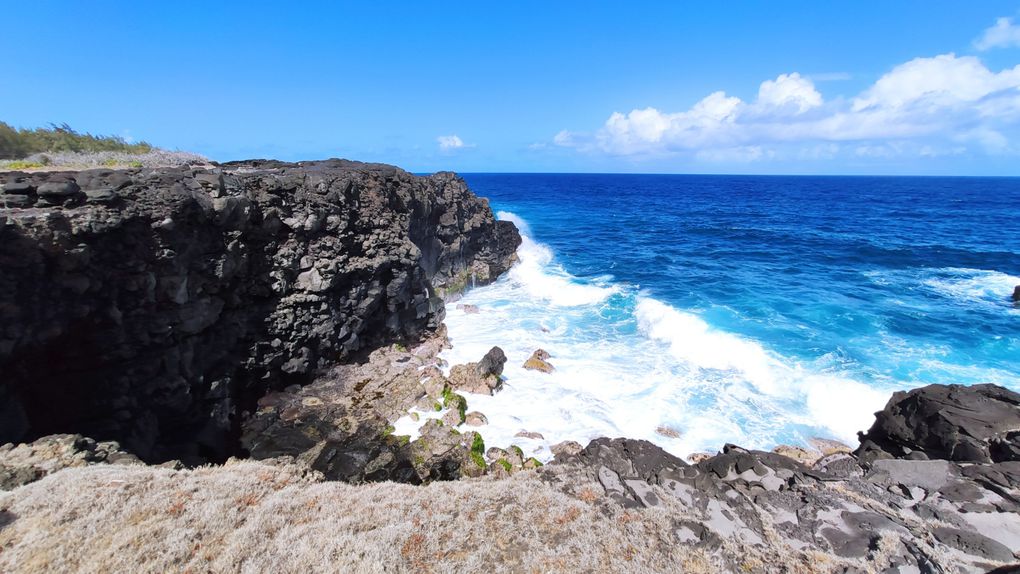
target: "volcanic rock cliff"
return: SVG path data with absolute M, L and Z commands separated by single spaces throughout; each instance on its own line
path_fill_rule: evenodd
M 114 439 L 145 460 L 220 460 L 234 452 L 242 414 L 269 391 L 307 382 L 338 364 L 358 359 L 384 344 L 417 341 L 440 326 L 444 315 L 443 298 L 473 283 L 488 283 L 509 267 L 521 238 L 512 223 L 496 221 L 486 201 L 473 195 L 458 176 L 444 172 L 422 178 L 387 165 L 332 160 L 297 164 L 263 161 L 230 163 L 209 169 L 180 168 L 0 174 L 0 443 L 22 441 L 53 433 L 76 432 L 101 440 Z

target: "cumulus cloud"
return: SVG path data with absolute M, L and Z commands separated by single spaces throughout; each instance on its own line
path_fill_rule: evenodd
M 988 50 L 996 48 L 1020 47 L 1020 27 L 1014 23 L 1012 18 L 1003 17 L 997 19 L 995 24 L 985 30 L 981 37 L 974 42 L 975 47 L 980 50 Z
M 760 86 L 757 101 L 759 105 L 769 108 L 780 109 L 794 108 L 795 113 L 802 113 L 808 110 L 822 105 L 822 96 L 815 88 L 812 82 L 796 73 L 782 74 L 774 80 L 766 80 Z
M 1020 124 L 1020 65 L 996 72 L 987 68 L 977 57 L 946 54 L 925 58 L 918 58 L 894 67 L 856 97 L 825 100 L 810 78 L 794 72 L 761 82 L 755 100 L 747 102 L 718 90 L 708 95 L 685 111 L 665 112 L 652 107 L 612 113 L 595 135 L 583 138 L 578 132 L 561 131 L 553 140 L 555 145 L 624 156 L 658 155 L 684 153 L 705 161 L 754 161 L 776 157 L 775 149 L 784 148 L 789 159 L 830 158 L 843 151 L 862 157 L 884 157 L 905 152 L 931 157 L 950 149 L 956 155 L 962 146 L 973 145 L 987 152 L 1006 153 L 1013 151 L 1009 136 Z M 837 145 L 843 141 L 856 144 L 845 148 Z
M 440 150 L 445 151 L 450 151 L 466 147 L 468 147 L 458 135 L 447 135 L 436 137 Z

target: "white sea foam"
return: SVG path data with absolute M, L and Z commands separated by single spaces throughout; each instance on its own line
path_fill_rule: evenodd
M 542 299 L 554 306 L 573 306 L 588 305 L 601 302 L 617 291 L 613 288 L 594 285 L 576 283 L 560 266 L 553 264 L 553 253 L 548 247 L 534 241 L 529 236 L 522 236 L 522 243 L 517 252 L 519 261 L 508 273 L 510 280 L 519 285 L 531 296 Z
M 635 312 L 641 331 L 650 338 L 666 344 L 671 354 L 679 360 L 703 369 L 729 370 L 741 373 L 760 390 L 772 394 L 781 392 L 776 386 L 775 371 L 780 366 L 774 358 L 769 356 L 760 345 L 731 334 L 713 329 L 703 320 L 694 314 L 682 312 L 655 299 L 641 297 L 638 301 Z
M 469 314 L 450 304 L 446 320 L 453 347 L 442 354 L 450 365 L 476 361 L 493 346 L 501 346 L 509 359 L 504 370 L 505 388 L 493 396 L 467 394 L 469 409 L 484 412 L 490 423 L 477 428 L 489 446 L 516 444 L 542 461 L 551 458 L 550 446 L 566 439 L 583 443 L 600 436 L 624 436 L 649 440 L 680 456 L 703 450 L 715 451 L 728 441 L 754 448 L 768 448 L 780 442 L 802 442 L 815 435 L 853 441 L 856 431 L 869 427 L 873 412 L 881 408 L 889 391 L 873 389 L 825 366 L 805 365 L 771 352 L 758 342 L 713 327 L 695 312 L 677 309 L 650 296 L 638 294 L 620 286 L 579 280 L 557 265 L 550 249 L 531 238 L 527 223 L 507 212 L 498 217 L 515 221 L 524 236 L 518 262 L 508 274 L 491 285 L 468 291 L 463 301 L 477 306 L 481 312 Z M 548 351 L 556 371 L 548 374 L 523 369 L 523 363 L 537 347 Z M 442 413 L 419 413 L 419 423 L 405 417 L 396 423 L 397 433 L 415 435 L 419 424 Z M 514 436 L 521 430 L 541 433 L 545 439 L 528 439 Z
M 975 304 L 1001 306 L 1008 303 L 1016 286 L 1020 284 L 1020 277 L 1010 275 L 999 271 L 963 268 L 943 268 L 934 270 L 934 276 L 923 280 L 923 285 L 941 295 L 965 304 Z

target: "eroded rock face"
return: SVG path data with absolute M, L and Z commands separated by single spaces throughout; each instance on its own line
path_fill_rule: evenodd
M 509 267 L 520 239 L 512 223 L 496 221 L 486 201 L 473 195 L 460 178 L 447 172 L 420 178 L 390 166 L 334 160 L 296 164 L 277 162 L 232 163 L 210 170 L 184 168 L 27 174 L 0 172 L 0 373 L 0 444 L 58 432 L 79 432 L 101 439 L 114 438 L 147 460 L 214 460 L 228 455 L 243 411 L 256 409 L 255 401 L 268 390 L 306 383 L 335 365 L 392 341 L 413 341 L 438 327 L 445 313 L 439 296 L 491 280 Z
M 1020 460 L 1020 394 L 998 386 L 985 384 L 972 386 L 950 385 L 931 385 L 906 392 L 895 393 L 884 409 L 876 414 L 876 421 L 867 432 L 861 434 L 861 446 L 855 453 L 865 462 L 888 458 L 935 459 L 985 463 Z

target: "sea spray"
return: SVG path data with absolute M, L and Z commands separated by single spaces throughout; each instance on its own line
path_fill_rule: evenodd
M 680 456 L 732 442 L 762 449 L 783 442 L 802 443 L 816 435 L 851 440 L 855 431 L 866 429 L 868 416 L 881 407 L 888 394 L 844 378 L 818 373 L 770 352 L 754 341 L 714 328 L 693 312 L 679 310 L 644 294 L 632 286 L 609 283 L 604 275 L 596 283 L 570 275 L 556 260 L 550 248 L 527 234 L 529 227 L 518 217 L 501 211 L 499 217 L 517 222 L 524 240 L 519 251 L 520 262 L 494 284 L 469 291 L 461 302 L 479 307 L 480 313 L 468 313 L 462 308 L 449 308 L 446 320 L 453 346 L 442 355 L 451 365 L 478 360 L 490 346 L 500 345 L 508 355 L 505 388 L 493 396 L 467 394 L 470 408 L 485 413 L 489 424 L 476 428 L 490 445 L 518 444 L 543 461 L 551 458 L 550 446 L 565 439 L 586 442 L 599 436 L 624 436 L 647 439 Z M 537 347 L 549 351 L 556 371 L 545 373 L 523 369 L 523 363 Z M 855 400 L 849 409 L 844 400 L 834 409 L 822 398 L 830 387 L 837 388 L 835 396 L 852 395 Z M 407 417 L 398 421 L 398 432 L 414 434 L 416 425 Z M 523 431 L 542 434 L 542 439 L 517 436 Z M 419 413 L 419 421 L 437 414 Z

